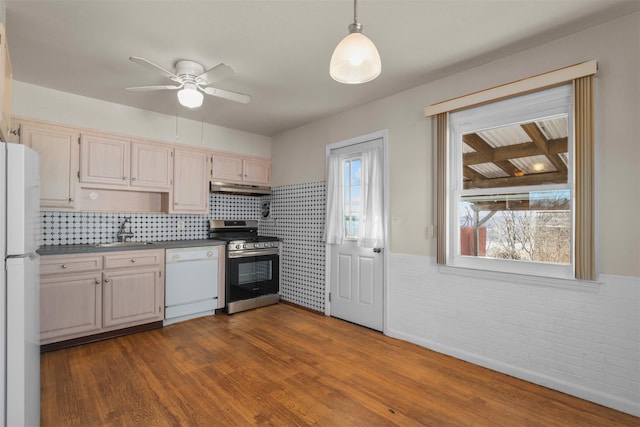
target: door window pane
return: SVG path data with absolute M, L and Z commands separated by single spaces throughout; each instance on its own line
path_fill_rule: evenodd
M 344 214 L 345 222 L 344 231 L 346 239 L 356 239 L 358 234 L 358 230 L 360 222 L 361 186 L 361 165 L 362 163 L 360 158 L 352 158 L 344 161 L 344 186 L 343 190 L 344 200 Z

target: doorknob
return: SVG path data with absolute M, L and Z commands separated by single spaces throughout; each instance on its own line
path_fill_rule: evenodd
M 373 248 L 373 252 L 376 253 L 381 253 L 383 249 L 381 248 Z

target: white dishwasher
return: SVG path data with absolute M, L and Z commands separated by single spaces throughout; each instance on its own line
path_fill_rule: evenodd
M 201 247 L 166 249 L 165 272 L 165 320 L 162 324 L 166 325 L 198 317 L 214 314 L 217 306 L 218 290 L 218 246 L 213 246 Z

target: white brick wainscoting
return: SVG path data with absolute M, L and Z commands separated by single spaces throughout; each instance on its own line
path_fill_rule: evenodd
M 516 283 L 441 273 L 435 263 L 435 258 L 391 253 L 389 261 L 389 281 L 387 289 L 387 335 L 408 341 L 448 355 L 635 415 L 640 417 L 640 278 L 601 275 L 601 285 L 589 290 Z

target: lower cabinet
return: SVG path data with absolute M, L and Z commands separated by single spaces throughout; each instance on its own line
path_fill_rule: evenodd
M 162 321 L 164 316 L 164 249 L 96 253 L 89 255 L 53 255 L 41 257 L 41 281 L 40 301 L 41 345 L 76 339 Z

